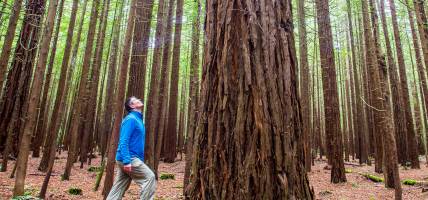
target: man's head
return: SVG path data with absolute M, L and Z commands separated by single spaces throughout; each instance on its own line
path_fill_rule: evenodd
M 130 97 L 126 100 L 125 105 L 125 110 L 126 108 L 127 112 L 132 112 L 130 111 L 136 110 L 141 111 L 143 108 L 143 104 L 142 100 L 135 97 L 135 96 L 131 96 L 133 97 Z

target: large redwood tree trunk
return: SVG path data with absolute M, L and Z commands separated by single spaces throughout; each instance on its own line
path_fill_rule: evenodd
M 310 187 L 303 163 L 303 158 L 299 155 L 303 150 L 299 145 L 303 144 L 302 125 L 297 88 L 297 71 L 292 24 L 291 1 L 276 2 L 269 0 L 262 3 L 258 1 L 226 0 L 220 1 L 208 0 L 206 6 L 206 38 L 200 107 L 201 113 L 197 125 L 193 150 L 192 175 L 188 196 L 192 199 L 314 199 L 313 192 Z M 244 10 L 247 12 L 234 12 L 237 10 Z

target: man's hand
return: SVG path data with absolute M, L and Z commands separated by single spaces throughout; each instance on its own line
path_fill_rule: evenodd
M 132 171 L 132 167 L 131 164 L 128 164 L 123 166 L 123 170 L 128 173 L 130 173 Z

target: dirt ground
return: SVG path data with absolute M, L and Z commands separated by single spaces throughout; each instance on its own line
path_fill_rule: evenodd
M 374 200 L 393 199 L 394 191 L 390 189 L 386 189 L 382 183 L 374 183 L 362 176 L 360 173 L 368 173 L 382 177 L 382 175 L 374 173 L 374 166 L 360 166 L 355 162 L 351 162 L 345 166 L 347 170 L 352 172 L 346 174 L 348 182 L 341 184 L 330 184 L 330 171 L 323 169 L 326 165 L 325 161 L 317 160 L 310 173 L 309 177 L 316 199 L 323 199 L 352 200 L 361 199 Z M 66 160 L 66 154 L 62 153 L 56 160 L 53 173 L 48 190 L 47 199 L 102 199 L 101 191 L 102 189 L 102 183 L 99 191 L 93 191 L 96 176 L 96 172 L 88 172 L 88 165 L 80 169 L 78 164 L 75 164 L 69 181 L 62 181 L 60 176 L 63 172 Z M 182 199 L 182 195 L 184 171 L 184 161 L 177 160 L 177 162 L 170 164 L 160 162 L 159 173 L 170 173 L 175 175 L 175 179 L 159 180 L 156 195 L 156 199 Z M 38 171 L 37 168 L 40 159 L 31 158 L 29 161 L 29 167 L 27 172 L 26 187 L 27 193 L 36 197 L 43 182 L 44 174 Z M 400 168 L 400 176 L 402 180 L 407 179 L 414 179 L 420 181 L 428 181 L 428 169 L 424 160 L 421 164 L 421 169 L 417 170 Z M 0 200 L 11 198 L 14 183 L 14 179 L 8 178 L 11 168 L 6 172 L 0 172 Z M 421 187 L 417 186 L 409 186 L 403 185 L 403 199 L 416 200 L 421 199 L 428 199 L 428 192 L 422 193 Z M 138 199 L 139 189 L 135 183 L 133 183 L 123 199 Z M 83 189 L 82 195 L 71 195 L 67 192 L 71 187 Z M 95 166 L 99 166 L 99 159 L 96 159 L 91 163 Z M 15 165 L 13 160 L 9 166 Z

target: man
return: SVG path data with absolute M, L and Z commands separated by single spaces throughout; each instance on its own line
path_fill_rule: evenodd
M 142 114 L 143 104 L 141 100 L 135 97 L 129 97 L 125 103 L 125 109 L 127 110 L 128 114 L 123 120 L 121 125 L 119 143 L 116 155 L 116 160 L 119 167 L 113 186 L 106 200 L 113 200 L 122 199 L 124 193 L 128 188 L 133 179 L 141 188 L 140 200 L 153 200 L 156 187 L 155 175 L 152 171 L 144 162 L 145 129 Z

